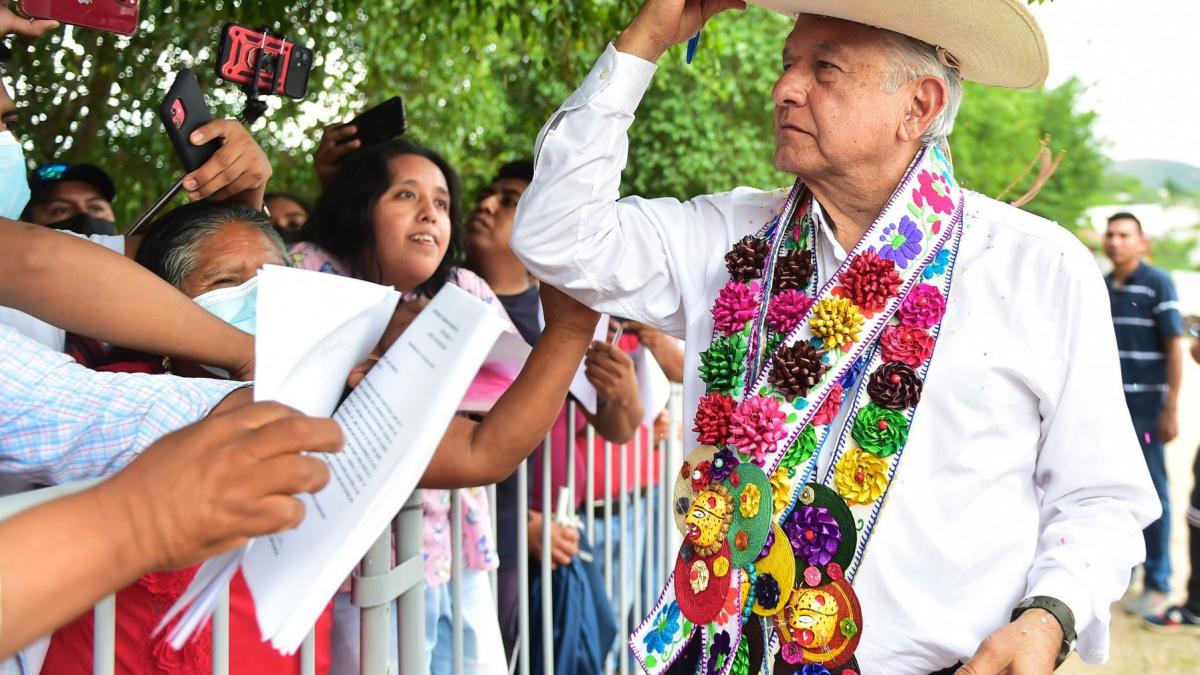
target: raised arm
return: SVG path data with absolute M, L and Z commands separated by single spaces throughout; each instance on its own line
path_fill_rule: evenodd
M 126 258 L 78 237 L 42 227 L 0 219 L 0 305 L 13 307 L 65 329 L 133 349 L 185 359 L 227 369 L 243 380 L 253 376 L 253 337 L 218 319 L 150 272 Z
M 541 294 L 547 325 L 520 374 L 483 420 L 477 423 L 462 417 L 454 417 L 420 483 L 424 488 L 453 488 L 483 485 L 503 481 L 526 458 L 546 435 L 557 416 L 571 381 L 594 333 L 598 315 L 549 286 L 543 284 Z

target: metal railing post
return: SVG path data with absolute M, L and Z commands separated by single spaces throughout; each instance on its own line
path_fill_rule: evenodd
M 212 675 L 228 675 L 229 671 L 230 627 L 230 590 L 228 584 L 222 591 L 213 615 L 211 623 L 212 631 Z
M 521 675 L 530 675 L 530 607 L 528 525 L 529 502 L 528 497 L 528 459 L 520 464 L 517 475 L 517 508 L 516 517 L 518 577 L 518 629 L 519 641 L 516 651 Z
M 425 669 L 424 578 L 400 596 L 397 602 L 399 654 L 398 673 L 419 673 Z M 416 490 L 402 509 L 397 519 L 396 547 L 399 563 L 412 559 L 420 559 L 422 550 L 423 500 L 421 490 Z M 383 647 L 385 655 L 389 646 L 385 641 Z M 390 536 L 390 529 L 385 531 L 384 539 Z M 375 675 L 363 670 L 362 675 Z M 364 575 L 368 572 L 364 559 Z M 386 635 L 387 624 L 385 620 L 383 627 Z M 363 644 L 360 648 L 365 654 L 366 648 Z M 392 605 L 388 602 L 385 609 Z
M 93 641 L 93 675 L 112 675 L 115 671 L 116 605 L 116 595 L 110 595 L 99 602 L 93 609 L 94 632 Z
M 462 576 L 464 572 L 462 542 L 463 533 L 462 520 L 462 504 L 460 490 L 452 490 L 450 494 L 451 504 L 451 603 L 452 625 L 452 674 L 463 675 L 463 626 L 462 603 Z
M 543 447 L 542 466 L 542 526 L 541 537 L 542 541 L 541 568 L 541 599 L 543 667 L 543 673 L 554 673 L 553 608 L 552 577 L 551 524 L 554 515 L 552 491 L 552 444 L 551 435 L 547 434 Z
M 620 540 L 618 573 L 619 577 L 618 630 L 619 639 L 617 653 L 619 671 L 621 675 L 628 675 L 628 660 L 625 655 L 625 650 L 619 646 L 624 644 L 624 639 L 628 632 L 628 612 L 627 605 L 629 589 L 629 572 L 632 572 L 632 565 L 627 573 L 626 563 L 629 559 L 632 536 L 630 529 L 630 519 L 628 473 L 628 443 L 621 443 L 619 452 L 620 476 Z

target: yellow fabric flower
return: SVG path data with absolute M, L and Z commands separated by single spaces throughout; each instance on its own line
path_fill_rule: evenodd
M 719 557 L 712 563 L 713 574 L 718 577 L 724 577 L 729 571 L 729 559 L 726 557 Z
M 835 484 L 840 495 L 852 504 L 868 505 L 873 503 L 882 495 L 888 484 L 888 461 L 869 453 L 864 452 L 859 448 L 852 448 L 838 460 L 835 470 Z
M 746 518 L 753 518 L 760 512 L 761 492 L 759 488 L 756 484 L 750 483 L 743 490 L 740 497 L 740 514 Z
M 782 466 L 771 474 L 770 478 L 773 500 L 773 511 L 776 515 L 780 513 L 788 506 L 791 496 L 791 479 L 788 474 L 788 469 Z
M 831 297 L 822 300 L 815 305 L 808 325 L 815 335 L 824 339 L 824 349 L 830 350 L 843 347 L 859 339 L 865 320 L 859 309 L 848 297 Z

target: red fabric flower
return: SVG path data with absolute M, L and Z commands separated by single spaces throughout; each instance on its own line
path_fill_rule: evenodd
M 881 335 L 880 342 L 883 360 L 904 363 L 914 368 L 919 368 L 924 362 L 930 358 L 935 342 L 933 337 L 924 329 L 910 326 L 888 326 Z
M 691 475 L 692 488 L 697 492 L 702 491 L 711 482 L 711 463 L 708 461 L 703 461 L 696 466 Z
M 899 308 L 898 313 L 901 325 L 923 328 L 929 328 L 940 322 L 946 310 L 946 301 L 939 289 L 929 284 L 917 284 L 909 293 Z
M 717 392 L 712 392 L 701 398 L 697 409 L 693 431 L 697 433 L 699 442 L 703 444 L 720 447 L 725 444 L 729 436 L 729 421 L 735 407 L 733 399 L 727 395 Z
M 712 308 L 712 312 L 716 329 L 727 336 L 741 331 L 752 318 L 757 310 L 759 302 L 760 283 L 756 281 L 748 285 L 730 281 L 720 292 Z
M 767 322 L 772 329 L 783 334 L 789 334 L 800 322 L 812 303 L 812 299 L 798 290 L 792 289 L 778 294 L 772 299 L 768 309 Z
M 812 418 L 811 423 L 816 426 L 828 425 L 834 420 L 842 403 L 844 396 L 844 391 L 841 383 L 835 383 L 825 400 Z
M 895 297 L 902 281 L 896 269 L 895 263 L 879 256 L 877 252 L 868 250 L 855 258 L 840 277 L 841 284 L 838 294 L 851 299 L 865 315 L 881 311 L 889 299 Z

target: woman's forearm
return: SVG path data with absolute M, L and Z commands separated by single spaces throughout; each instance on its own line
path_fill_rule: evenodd
M 253 337 L 216 318 L 155 275 L 130 260 L 93 243 L 68 234 L 33 225 L 0 219 L 0 304 L 24 311 L 59 327 L 128 348 L 190 360 L 224 368 L 247 377 L 253 362 Z

